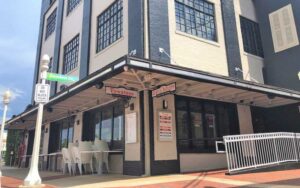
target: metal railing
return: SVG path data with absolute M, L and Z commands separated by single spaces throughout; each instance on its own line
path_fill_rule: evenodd
M 246 135 L 237 135 L 225 136 L 223 137 L 225 148 L 229 173 L 233 173 L 250 170 L 258 168 L 267 167 L 287 162 L 299 162 L 300 137 L 300 133 L 295 133 L 279 132 L 277 133 L 248 134 Z

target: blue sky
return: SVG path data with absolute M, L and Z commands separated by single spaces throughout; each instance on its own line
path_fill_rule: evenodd
M 25 108 L 31 101 L 33 77 L 36 53 L 36 49 L 38 37 L 40 13 L 41 0 L 2 0 L 0 8 L 0 92 L 1 96 L 0 115 L 2 118 L 2 94 L 4 90 L 9 89 L 14 93 L 12 102 L 9 106 L 8 115 L 10 117 L 14 114 L 18 114 L 24 111 Z

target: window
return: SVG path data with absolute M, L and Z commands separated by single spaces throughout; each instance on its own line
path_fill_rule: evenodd
M 270 23 L 273 41 L 274 46 L 274 50 L 276 53 L 299 45 L 299 41 L 295 21 L 293 10 L 291 4 L 288 5 L 276 11 L 272 12 L 269 16 Z
M 238 134 L 239 131 L 237 118 L 236 105 L 218 102 L 205 100 L 195 99 L 184 97 L 176 97 L 176 107 L 177 129 L 177 136 L 178 150 L 181 152 L 199 152 L 208 153 L 215 152 L 215 141 L 222 139 L 222 136 L 233 134 Z
M 57 7 L 50 15 L 47 19 L 46 31 L 45 40 L 55 31 L 56 23 L 56 21 Z
M 50 134 L 49 136 L 48 153 L 52 153 L 54 152 L 61 151 L 62 148 L 67 148 L 69 143 L 72 143 L 73 141 L 74 130 L 75 116 L 73 116 L 54 122 L 51 123 L 49 129 Z
M 72 39 L 69 43 L 64 46 L 64 53 L 63 70 L 63 74 L 65 74 L 76 68 L 78 64 L 78 60 L 79 46 L 79 35 L 78 35 Z
M 122 37 L 123 29 L 123 0 L 118 0 L 114 3 L 98 16 L 97 21 L 97 26 L 98 24 L 97 31 L 97 52 L 101 51 Z
M 82 1 L 80 0 L 68 0 L 67 9 L 67 15 L 75 9 L 77 5 Z
M 68 143 L 72 143 L 73 141 L 74 123 L 74 117 L 70 117 L 60 121 L 59 123 L 60 129 L 60 149 L 68 147 Z
M 242 17 L 240 17 L 241 27 L 242 35 L 243 39 L 244 51 L 251 54 L 258 56 L 263 57 L 263 51 L 260 33 L 259 27 L 258 23 L 252 21 L 246 18 Z
M 83 130 L 83 141 L 89 141 L 97 139 L 106 141 L 109 145 L 111 149 L 122 149 L 124 146 L 124 135 L 123 137 L 124 129 L 124 107 L 117 103 L 111 106 L 101 108 L 90 111 L 84 113 L 84 124 L 87 128 Z
M 214 6 L 213 4 L 203 0 L 175 0 L 176 23 L 177 30 L 196 36 L 202 38 L 213 41 L 217 41 L 215 21 L 214 15 L 215 13 Z

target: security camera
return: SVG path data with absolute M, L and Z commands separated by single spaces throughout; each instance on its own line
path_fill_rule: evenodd
M 159 52 L 162 53 L 166 52 L 165 51 L 164 48 L 159 48 Z
M 136 49 L 132 50 L 129 54 L 131 56 L 136 56 L 137 52 L 137 50 Z
M 235 67 L 235 71 L 242 71 L 239 67 Z

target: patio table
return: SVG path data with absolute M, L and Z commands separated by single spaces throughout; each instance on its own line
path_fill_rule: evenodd
M 80 151 L 81 154 L 86 153 L 91 153 L 95 155 L 97 154 L 100 155 L 100 159 L 101 158 L 98 162 L 97 160 L 98 164 L 98 168 L 97 173 L 98 175 L 102 175 L 103 174 L 102 170 L 103 160 L 102 161 L 103 157 L 103 153 L 119 153 L 124 151 L 122 150 L 112 150 L 108 151 Z

